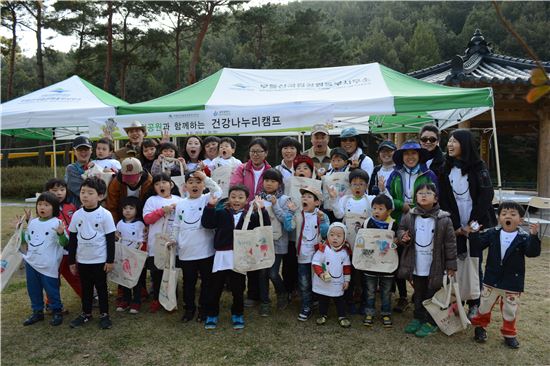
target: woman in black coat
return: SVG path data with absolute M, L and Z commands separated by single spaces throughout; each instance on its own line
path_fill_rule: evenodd
M 467 231 L 463 228 L 473 221 L 478 222 L 485 229 L 496 225 L 496 218 L 492 204 L 494 193 L 488 169 L 477 153 L 471 132 L 464 129 L 458 129 L 451 134 L 447 146 L 447 154 L 440 178 L 440 207 L 451 214 L 457 240 L 457 253 L 459 258 L 464 258 L 467 252 Z M 470 312 L 476 311 L 480 299 L 469 301 Z M 480 260 L 480 282 L 482 277 L 481 270 L 481 257 Z

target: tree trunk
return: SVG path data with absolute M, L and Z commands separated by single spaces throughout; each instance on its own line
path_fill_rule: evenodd
M 16 38 L 17 16 L 16 12 L 14 7 L 11 7 L 11 13 L 13 22 L 12 27 L 13 25 L 12 32 L 12 38 L 9 64 L 8 77 L 7 96 L 7 100 L 11 100 L 13 93 L 13 85 L 15 66 L 15 57 L 17 42 Z M 6 167 L 7 165 L 7 156 L 6 158 Z
M 36 30 L 37 50 L 36 57 L 37 61 L 38 79 L 41 87 L 43 88 L 46 86 L 45 84 L 44 67 L 43 62 L 42 43 L 41 39 L 42 23 L 42 2 L 37 0 L 36 23 Z
M 107 1 L 108 7 L 107 13 L 108 11 L 107 35 L 107 53 L 105 67 L 105 72 L 103 89 L 108 92 L 109 90 L 111 75 L 112 53 L 112 26 L 113 10 L 113 6 L 112 1 Z
M 126 97 L 126 90 L 125 85 L 126 75 L 128 67 L 128 65 L 126 61 L 122 61 L 120 75 L 119 81 L 120 87 L 120 98 L 124 100 Z
M 181 88 L 181 84 L 180 55 L 180 45 L 181 29 L 179 26 L 179 14 L 178 16 L 178 27 L 175 32 L 175 69 L 176 85 L 176 89 L 180 89 Z
M 46 157 L 46 150 L 48 146 L 52 146 L 51 145 L 49 141 L 45 141 L 41 140 L 39 142 L 39 146 L 42 146 L 38 148 L 38 166 L 42 167 L 47 165 Z M 43 145 L 48 145 L 43 147 L 42 148 Z
M 202 21 L 200 31 L 197 37 L 190 62 L 187 79 L 188 86 L 196 82 L 196 67 L 199 61 L 200 57 L 200 52 L 204 38 L 206 34 L 213 15 L 213 12 L 217 4 L 210 2 L 208 4 L 208 10 L 206 15 Z
M 79 41 L 79 45 L 76 53 L 75 68 L 75 73 L 76 75 L 80 75 L 82 58 L 82 52 L 84 41 L 84 35 L 85 27 L 86 26 L 82 25 L 80 33 Z

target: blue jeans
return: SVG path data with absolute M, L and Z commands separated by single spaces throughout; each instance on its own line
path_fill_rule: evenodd
M 279 272 L 282 260 L 285 255 L 283 254 L 275 254 L 275 261 L 273 265 L 269 271 L 269 277 L 273 284 L 277 295 L 286 294 L 287 291 L 282 278 Z
M 31 302 L 31 307 L 34 312 L 44 310 L 44 306 L 43 291 L 45 291 L 49 300 L 49 306 L 53 312 L 60 312 L 63 308 L 60 296 L 60 283 L 59 278 L 50 277 L 42 274 L 35 270 L 32 266 L 25 262 L 27 289 Z
M 312 290 L 311 263 L 298 263 L 298 282 L 301 299 L 301 311 L 311 311 L 312 299 Z
M 394 278 L 390 276 L 381 276 L 364 273 L 364 286 L 365 290 L 364 300 L 366 304 L 366 315 L 370 315 L 374 316 L 376 313 L 375 304 L 377 287 L 380 291 L 381 305 L 381 315 L 391 315 L 391 291 L 394 280 Z

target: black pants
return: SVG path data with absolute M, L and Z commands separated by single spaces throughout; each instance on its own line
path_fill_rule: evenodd
M 298 278 L 298 265 L 297 258 L 296 245 L 294 241 L 289 241 L 288 246 L 288 252 L 283 256 L 282 273 L 283 281 L 286 289 L 289 294 L 293 292 L 297 288 Z
M 429 280 L 429 276 L 419 276 L 413 275 L 413 282 L 414 292 L 413 296 L 414 306 L 414 318 L 419 320 L 423 323 L 429 322 L 433 325 L 437 325 L 433 319 L 422 303 L 425 300 L 432 298 L 437 290 L 430 289 L 428 286 Z
M 229 280 L 230 288 L 233 298 L 233 303 L 231 309 L 232 315 L 243 315 L 244 311 L 244 293 L 246 276 L 231 270 L 226 270 L 222 271 L 218 271 L 211 274 L 210 287 L 207 298 L 208 298 L 207 316 L 219 316 L 219 308 L 220 298 L 227 278 Z
M 319 294 L 316 294 L 319 302 L 319 311 L 320 315 L 328 315 L 328 308 L 330 300 L 332 299 L 336 305 L 338 317 L 344 317 L 346 316 L 344 296 L 335 297 L 331 297 Z
M 361 304 L 364 305 L 363 300 L 365 297 L 366 289 L 364 288 L 364 284 L 362 280 L 364 275 L 364 271 L 358 270 L 354 268 L 352 270 L 349 287 L 344 293 L 344 299 L 347 304 L 355 304 L 355 294 L 360 294 Z
M 82 291 L 82 311 L 86 314 L 91 314 L 92 312 L 93 295 L 94 287 L 96 288 L 99 300 L 100 314 L 109 313 L 107 279 L 106 273 L 104 269 L 105 263 L 91 264 L 86 264 L 78 263 L 78 268 Z
M 199 300 L 199 313 L 205 312 L 207 307 L 207 291 L 210 286 L 214 256 L 198 260 L 178 261 L 178 265 L 182 268 L 183 276 L 183 298 L 186 313 L 194 313 L 196 309 L 195 298 L 195 289 L 199 273 L 201 281 Z
M 157 268 L 154 263 L 154 256 L 149 256 L 147 259 L 146 264 L 148 269 L 149 269 L 153 286 L 153 300 L 154 300 L 158 301 L 159 297 L 160 286 L 161 284 L 163 274 L 163 270 Z
M 141 291 L 145 282 L 146 274 L 146 269 L 144 268 L 141 273 L 137 284 L 132 289 L 119 285 L 119 289 L 121 287 L 123 296 L 122 297 L 123 301 L 127 303 L 141 304 Z
M 257 271 L 253 271 L 247 272 L 247 298 L 252 300 L 259 301 L 260 299 L 260 276 L 259 270 L 255 270 Z

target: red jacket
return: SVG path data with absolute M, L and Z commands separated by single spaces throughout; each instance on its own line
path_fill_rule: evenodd
M 64 203 L 60 205 L 60 209 L 58 218 L 64 223 L 65 227 L 66 233 L 69 234 L 69 225 L 71 221 L 73 214 L 78 210 L 76 206 L 74 204 L 70 203 Z
M 262 192 L 263 188 L 263 173 L 266 170 L 271 168 L 267 161 L 264 160 L 264 167 L 257 186 L 254 192 L 254 171 L 252 165 L 252 161 L 250 160 L 246 163 L 242 164 L 235 169 L 232 174 L 230 180 L 230 187 L 238 184 L 242 184 L 246 186 L 249 190 L 250 194 L 248 198 L 248 202 L 252 201 L 256 195 L 258 195 Z

